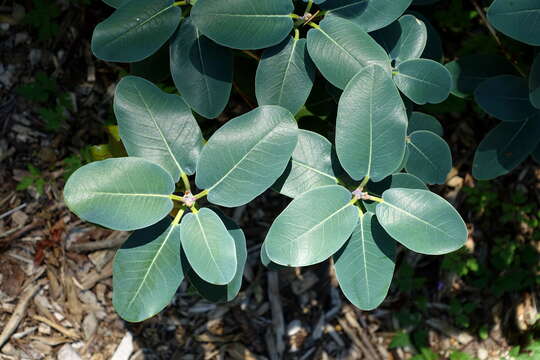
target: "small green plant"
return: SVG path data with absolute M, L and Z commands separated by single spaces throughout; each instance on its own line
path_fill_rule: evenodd
M 49 40 L 58 34 L 59 28 L 57 19 L 60 15 L 60 9 L 54 1 L 46 0 L 33 0 L 34 5 L 23 20 L 23 23 L 30 25 L 38 32 L 39 40 L 44 41 Z
M 38 194 L 43 194 L 44 188 L 46 181 L 41 172 L 41 171 L 31 164 L 27 164 L 27 168 L 30 174 L 23 177 L 15 189 L 20 191 L 25 190 L 31 187 L 35 189 Z
M 113 229 L 135 231 L 115 256 L 113 280 L 113 303 L 120 316 L 129 321 L 141 321 L 157 313 L 167 305 L 185 277 L 203 297 L 215 301 L 230 301 L 239 291 L 247 255 L 245 238 L 239 226 L 208 204 L 230 208 L 246 205 L 269 188 L 293 199 L 272 224 L 261 248 L 261 262 L 270 268 L 311 266 L 333 258 L 338 281 L 346 297 L 361 309 L 372 310 L 384 300 L 394 273 L 396 241 L 416 252 L 434 255 L 446 254 L 463 246 L 469 232 L 459 214 L 446 200 L 428 190 L 427 184 L 443 184 L 453 164 L 449 146 L 442 138 L 443 128 L 434 117 L 407 109 L 402 94 L 410 106 L 441 103 L 449 96 L 452 78 L 436 52 L 428 51 L 428 24 L 414 15 L 404 14 L 413 0 L 395 0 L 380 8 L 381 3 L 340 0 L 297 2 L 286 0 L 177 1 L 167 0 L 106 0 L 118 10 L 94 29 L 91 49 L 98 59 L 152 65 L 152 57 L 164 45 L 169 48 L 171 76 L 180 95 L 167 93 L 142 77 L 126 76 L 117 85 L 113 104 L 120 138 L 129 156 L 86 164 L 70 176 L 63 191 L 68 207 L 83 219 Z M 255 70 L 246 82 L 252 85 L 258 107 L 225 123 L 205 139 L 193 112 L 209 120 L 218 117 L 227 106 L 233 86 L 235 62 L 247 59 Z M 309 114 L 317 119 L 310 97 L 323 93 L 327 121 L 335 120 L 335 133 L 323 130 L 323 135 L 333 136 L 334 144 L 320 134 L 300 127 L 307 122 L 293 114 Z M 246 79 L 247 66 L 235 74 Z M 325 82 L 316 85 L 317 72 Z

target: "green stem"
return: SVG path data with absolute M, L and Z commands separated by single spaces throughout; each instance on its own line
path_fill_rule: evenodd
M 360 217 L 361 219 L 364 215 L 364 213 L 360 207 L 358 207 L 359 218 Z
M 319 25 L 311 22 L 309 22 L 308 25 L 316 29 L 319 29 L 320 27 Z
M 178 212 L 174 219 L 172 223 L 173 226 L 178 225 L 182 217 L 185 212 L 185 207 L 182 207 Z
M 183 1 L 178 1 L 173 3 L 173 6 L 181 6 L 188 5 L 189 3 L 189 1 L 185 0 Z
M 310 12 L 313 5 L 313 0 L 309 0 L 305 10 L 305 14 L 309 13 Z
M 358 187 L 359 190 L 362 191 L 364 190 L 362 189 L 366 186 L 369 181 L 369 176 L 365 176 L 364 178 Z
M 300 33 L 298 29 L 297 28 L 293 29 L 295 30 L 294 40 L 299 40 L 300 36 Z
M 290 14 L 290 17 L 294 19 L 302 19 L 302 17 L 296 14 Z
M 369 196 L 369 200 L 374 201 L 380 203 L 384 203 L 384 200 L 381 198 L 373 196 Z
M 190 183 L 186 173 L 182 171 L 181 174 L 181 178 L 183 182 L 186 192 L 190 191 L 191 190 L 190 185 Z
M 194 205 L 190 207 L 190 209 L 192 213 L 196 214 L 200 211 L 196 208 L 196 205 Z
M 197 200 L 202 198 L 206 196 L 207 194 L 208 196 L 209 191 L 207 190 L 205 190 L 193 196 Z
M 172 194 L 168 196 L 170 197 L 169 198 L 175 201 L 181 201 L 179 202 L 183 201 L 183 197 Z

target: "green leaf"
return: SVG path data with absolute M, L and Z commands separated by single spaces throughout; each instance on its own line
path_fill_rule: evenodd
M 440 136 L 444 135 L 443 134 L 443 128 L 439 121 L 434 117 L 430 115 L 420 112 L 412 112 L 409 118 L 408 126 L 407 130 L 408 134 L 420 130 L 427 130 L 432 132 Z
M 402 160 L 405 150 L 405 142 L 407 119 L 405 107 L 397 90 L 390 77 L 382 67 L 372 65 L 359 72 L 347 85 L 339 102 L 336 124 L 336 151 L 342 166 L 353 179 L 359 180 L 367 176 L 378 182 L 394 172 Z
M 321 4 L 321 8 L 328 11 L 326 16 L 334 16 L 350 20 L 362 27 L 365 31 L 369 32 L 380 29 L 390 24 L 401 16 L 410 5 L 412 0 L 328 0 Z
M 119 134 L 127 151 L 130 156 L 141 157 L 154 162 L 160 165 L 169 172 L 175 181 L 179 180 L 181 172 L 193 174 L 204 143 L 200 129 L 188 106 L 180 96 L 164 93 L 157 87 L 145 79 L 131 76 L 127 76 L 122 79 L 117 86 L 114 101 L 114 110 L 119 126 Z
M 173 0 L 149 0 L 147 1 L 129 1 L 121 6 L 108 18 L 96 26 L 93 33 L 91 47 L 96 57 L 105 61 L 128 62 L 134 62 L 142 60 L 156 52 L 173 34 L 181 19 L 181 11 L 179 7 L 173 5 Z
M 257 100 L 259 105 L 279 105 L 289 110 L 292 114 L 296 114 L 305 103 L 312 89 L 315 77 L 315 68 L 307 52 L 305 39 L 296 39 L 292 37 L 288 37 L 283 42 L 276 46 L 266 50 L 263 54 L 257 69 L 255 83 Z
M 298 141 L 289 164 L 283 174 L 273 186 L 274 189 L 284 195 L 294 198 L 305 192 L 317 187 L 336 184 L 338 181 L 334 172 L 334 168 L 336 161 L 332 153 L 332 145 L 327 139 L 316 133 L 305 130 L 300 130 L 298 134 Z
M 468 236 L 468 232 L 464 222 L 457 211 L 449 203 L 439 196 L 427 190 L 422 190 L 398 188 L 386 190 L 383 194 L 383 202 L 377 205 L 376 214 L 381 225 L 394 239 L 413 251 L 424 254 L 437 255 L 448 253 L 458 249 L 464 244 Z
M 404 173 L 398 173 L 390 176 L 378 182 L 369 181 L 367 185 L 367 190 L 369 193 L 379 197 L 387 190 L 393 188 L 398 188 L 419 189 L 428 190 L 428 188 L 422 180 L 415 176 L 410 174 Z M 376 207 L 378 203 L 373 201 L 363 201 L 364 206 L 366 210 L 375 213 Z
M 540 113 L 539 113 L 522 122 L 503 122 L 489 132 L 477 148 L 473 162 L 473 176 L 480 180 L 489 180 L 508 173 L 516 167 L 532 153 L 539 142 L 540 138 Z
M 116 253 L 113 268 L 113 304 L 115 309 L 123 319 L 132 322 L 139 322 L 154 316 L 170 303 L 184 277 L 182 270 L 180 255 L 180 226 L 171 224 L 171 219 L 167 217 L 153 226 L 134 232 Z
M 515 70 L 510 62 L 501 56 L 490 54 L 475 54 L 473 55 L 465 56 L 459 59 L 452 61 L 444 66 L 450 71 L 453 80 L 451 93 L 461 98 L 465 98 L 472 95 L 480 83 L 492 77 L 504 74 L 515 74 Z
M 540 46 L 540 36 L 538 36 L 538 24 L 540 24 L 540 3 L 536 0 L 521 0 L 517 1 L 499 0 L 495 0 L 489 8 L 487 14 L 489 22 L 498 30 L 506 35 L 524 43 L 535 46 Z
M 532 104 L 534 106 L 538 109 L 540 109 L 540 52 L 536 57 L 533 63 L 529 77 L 529 97 Z
M 444 57 L 442 45 L 442 41 L 439 34 L 437 30 L 425 16 L 420 13 L 412 11 L 406 12 L 413 15 L 417 18 L 424 22 L 426 26 L 427 32 L 428 37 L 425 49 L 422 55 L 422 58 L 430 59 L 438 62 L 442 62 Z
M 144 228 L 156 223 L 167 215 L 173 209 L 173 202 L 169 197 L 175 189 L 174 181 L 168 173 L 160 166 L 141 158 L 114 158 L 88 164 L 75 171 L 68 180 L 64 189 L 64 198 L 67 206 L 82 219 L 113 229 L 128 231 Z
M 292 0 L 223 0 L 219 1 L 201 0 L 192 7 L 191 14 L 193 21 L 203 34 L 218 43 L 225 46 L 238 49 L 259 49 L 269 47 L 280 43 L 289 33 L 293 27 L 293 21 L 290 15 L 294 10 Z
M 475 100 L 482 109 L 491 116 L 503 121 L 516 122 L 521 122 L 538 111 L 530 104 L 528 83 L 525 79 L 517 76 L 509 75 L 501 75 L 489 79 L 481 83 L 477 88 L 474 94 Z
M 307 45 L 309 54 L 320 71 L 327 80 L 335 86 L 343 90 L 347 84 L 359 71 L 372 64 L 376 64 L 381 66 L 390 74 L 390 60 L 382 47 L 357 24 L 337 17 L 326 17 L 320 23 L 320 28 L 308 30 Z
M 237 271 L 238 260 L 236 254 L 235 241 L 218 215 L 213 211 L 207 208 L 204 208 L 196 213 L 190 213 L 184 216 L 181 223 L 181 232 L 182 248 L 190 265 L 198 276 L 205 281 L 211 284 L 218 285 L 225 285 L 230 283 L 233 279 Z
M 371 34 L 374 38 L 388 53 L 391 59 L 399 63 L 406 60 L 415 59 L 421 57 L 426 45 L 428 36 L 426 26 L 424 23 L 412 15 L 405 15 L 400 18 L 388 26 L 377 31 Z
M 261 262 L 267 269 L 272 270 L 279 270 L 284 269 L 287 267 L 277 264 L 273 263 L 268 256 L 267 252 L 266 251 L 266 244 L 264 241 L 261 246 L 260 253 L 260 258 Z
M 441 137 L 430 131 L 422 130 L 413 132 L 409 137 L 411 139 L 408 141 L 409 155 L 405 168 L 407 172 L 417 176 L 426 183 L 431 184 L 444 184 L 447 176 L 452 168 L 452 158 L 450 149 L 447 143 Z
M 322 262 L 334 254 L 346 241 L 351 234 L 358 220 L 358 210 L 351 202 L 351 193 L 343 187 L 336 185 L 329 185 L 311 190 L 294 199 L 276 219 L 272 225 L 265 240 L 266 251 L 269 258 L 274 263 L 291 267 L 312 265 Z
M 232 87 L 233 69 L 233 58 L 230 50 L 215 43 L 201 34 L 198 28 L 193 24 L 192 19 L 188 18 L 184 21 L 175 35 L 170 46 L 171 72 L 176 87 L 189 105 L 198 113 L 207 118 L 214 118 L 221 114 L 228 102 Z
M 289 111 L 277 106 L 263 106 L 230 121 L 220 128 L 210 139 L 203 150 L 197 168 L 196 184 L 199 188 L 209 190 L 208 201 L 217 205 L 229 207 L 240 206 L 249 202 L 266 190 L 279 178 L 285 169 L 297 142 L 297 125 Z
M 394 76 L 394 80 L 399 89 L 410 99 L 417 104 L 422 105 L 428 103 L 436 104 L 444 101 L 449 95 L 452 83 L 452 79 L 449 71 L 442 65 L 432 60 L 424 59 L 414 59 L 402 62 L 396 67 L 397 72 Z
M 190 282 L 205 299 L 214 302 L 225 302 L 232 301 L 238 293 L 241 287 L 243 275 L 247 257 L 246 239 L 242 230 L 233 220 L 227 217 L 220 212 L 216 211 L 217 215 L 221 218 L 229 234 L 234 240 L 236 253 L 237 265 L 234 277 L 231 282 L 225 285 L 216 285 L 209 283 L 204 280 L 191 268 L 184 252 L 182 250 L 182 265 L 187 278 Z
M 385 298 L 391 283 L 395 266 L 395 241 L 381 227 L 373 213 L 366 213 L 361 218 L 350 238 L 340 251 L 334 255 L 334 264 L 339 285 L 344 294 L 351 303 L 362 310 L 372 310 L 379 306 Z

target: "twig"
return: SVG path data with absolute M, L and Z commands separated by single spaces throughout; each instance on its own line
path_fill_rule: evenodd
M 4 329 L 0 335 L 0 349 L 3 347 L 13 333 L 17 328 L 22 320 L 26 316 L 26 311 L 31 300 L 41 288 L 42 284 L 38 283 L 26 288 L 21 297 L 14 312 L 8 321 Z
M 269 271 L 267 275 L 268 287 L 268 297 L 271 305 L 272 317 L 272 321 L 273 329 L 275 333 L 276 343 L 276 349 L 278 353 L 278 358 L 282 359 L 282 355 L 285 349 L 285 344 L 283 339 L 285 331 L 283 311 L 279 291 L 279 285 L 278 276 L 277 272 L 273 271 Z
M 27 203 L 23 203 L 17 207 L 6 212 L 1 215 L 0 214 L 0 219 L 2 219 L 24 208 L 27 206 Z
M 43 316 L 38 315 L 34 315 L 31 317 L 35 320 L 42 322 L 46 324 L 65 335 L 66 336 L 74 339 L 78 339 L 79 335 L 74 330 L 68 329 L 61 325 L 54 322 L 47 318 Z

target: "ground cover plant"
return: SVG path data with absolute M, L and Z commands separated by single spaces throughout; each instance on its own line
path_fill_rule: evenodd
M 459 214 L 445 199 L 428 190 L 427 185 L 444 183 L 453 163 L 449 148 L 442 138 L 442 127 L 434 117 L 414 110 L 412 106 L 444 102 L 457 80 L 441 63 L 440 41 L 430 24 L 417 13 L 407 12 L 412 0 L 386 2 L 337 0 L 296 2 L 290 0 L 168 1 L 164 0 L 108 2 L 118 10 L 95 28 L 91 49 L 99 59 L 157 68 L 164 55 L 179 94 L 169 94 L 142 77 L 126 76 L 118 83 L 113 104 L 120 136 L 129 157 L 108 159 L 83 166 L 70 177 L 63 192 L 67 205 L 82 219 L 116 230 L 136 230 L 115 256 L 112 300 L 120 316 L 129 321 L 141 321 L 156 314 L 168 304 L 185 277 L 202 296 L 214 301 L 230 301 L 239 291 L 247 254 L 244 233 L 233 221 L 205 203 L 231 208 L 245 205 L 270 187 L 293 200 L 273 223 L 261 248 L 261 261 L 269 268 L 308 266 L 332 259 L 341 289 L 348 299 L 361 309 L 374 309 L 384 300 L 394 272 L 396 241 L 417 253 L 439 255 L 459 249 L 467 238 L 467 229 Z M 244 81 L 253 85 L 258 107 L 229 121 L 205 140 L 199 122 L 219 116 L 227 105 L 238 69 L 234 64 L 257 59 L 255 76 Z M 323 102 L 327 128 L 335 116 L 335 131 L 324 131 L 315 123 L 307 123 L 306 118 L 320 111 Z

